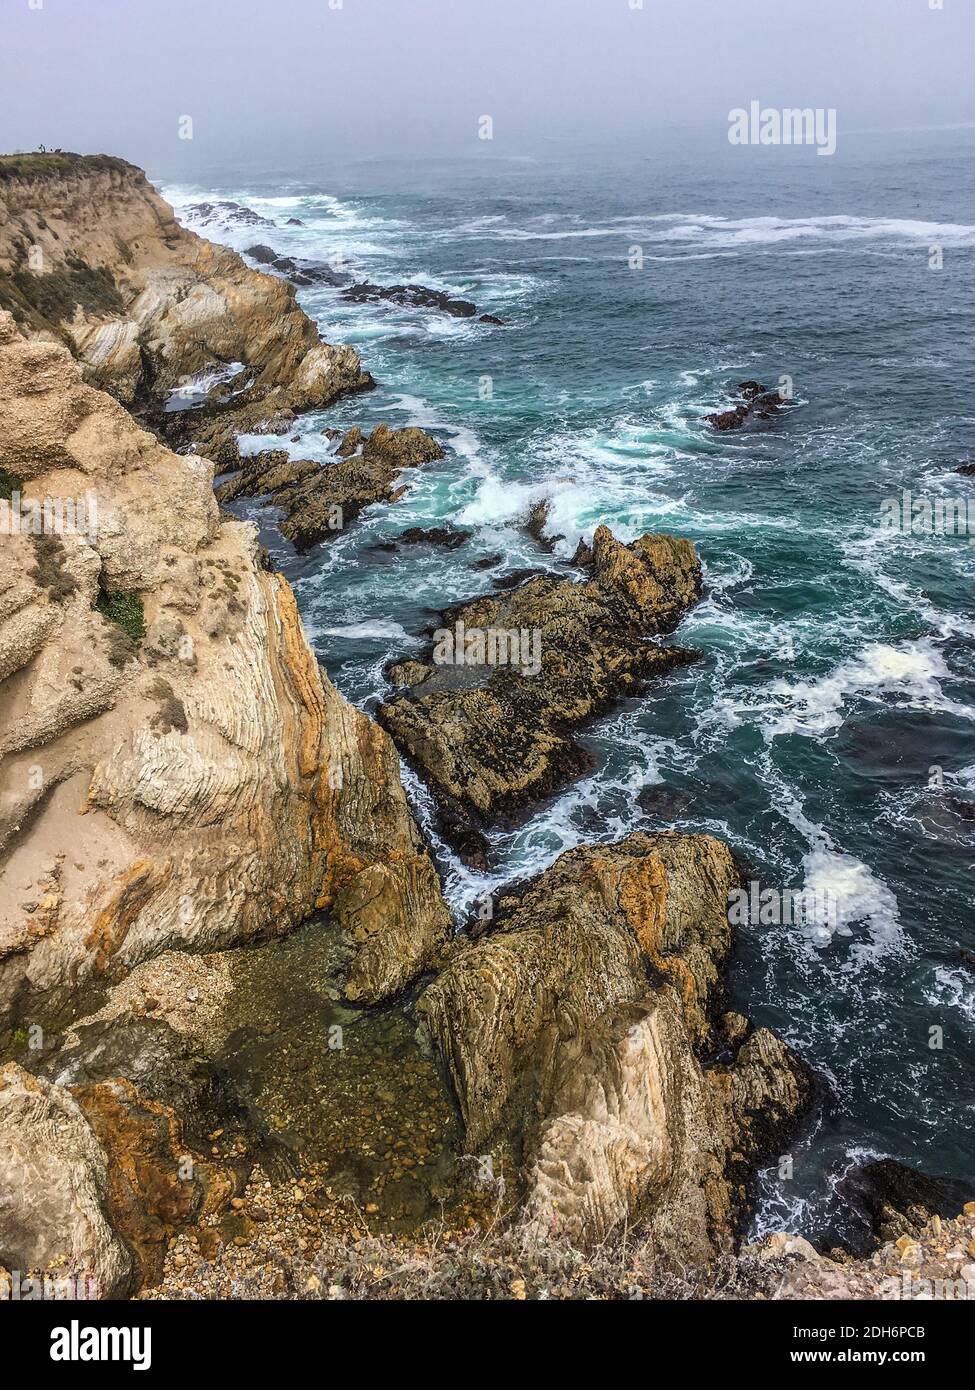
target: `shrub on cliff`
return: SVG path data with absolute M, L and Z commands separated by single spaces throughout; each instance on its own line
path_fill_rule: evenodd
M 96 172 L 141 173 L 135 167 L 119 157 L 104 155 L 82 155 L 58 150 L 51 152 L 35 152 L 0 155 L 0 179 L 26 179 Z
M 43 274 L 34 274 L 24 269 L 14 270 L 12 277 L 13 283 L 25 300 L 42 316 L 55 323 L 71 319 L 77 306 L 95 315 L 122 314 L 124 305 L 110 271 L 104 267 L 93 267 L 79 257 L 68 257 L 64 270 Z
M 108 628 L 109 660 L 115 667 L 123 667 L 135 655 L 138 645 L 145 636 L 144 606 L 140 595 L 132 593 L 108 593 L 102 590 L 94 606 L 105 620 Z

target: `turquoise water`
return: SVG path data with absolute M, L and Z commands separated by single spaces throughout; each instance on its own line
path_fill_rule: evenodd
M 410 475 L 407 497 L 372 509 L 330 546 L 297 558 L 273 531 L 273 511 L 252 506 L 276 559 L 292 579 L 314 644 L 343 693 L 368 709 L 384 694 L 384 663 L 417 651 L 437 609 L 490 588 L 493 580 L 523 566 L 556 568 L 601 521 L 626 540 L 657 529 L 692 537 L 704 562 L 708 594 L 678 633 L 703 656 L 586 733 L 596 769 L 514 831 L 495 834 L 496 871 L 477 875 L 436 846 L 457 915 L 501 882 L 539 869 L 575 843 L 672 825 L 725 836 L 764 884 L 830 892 L 837 914 L 824 933 L 790 925 L 741 928 L 731 984 L 735 1006 L 789 1038 L 824 1078 L 824 1097 L 795 1154 L 792 1178 L 764 1173 L 756 1229 L 785 1227 L 830 1240 L 847 1222 L 835 1185 L 854 1161 L 879 1154 L 969 1177 L 975 1137 L 975 978 L 958 949 L 974 950 L 975 705 L 975 551 L 964 537 L 889 534 L 879 527 L 880 503 L 908 486 L 917 495 L 967 498 L 975 484 L 952 470 L 975 455 L 975 131 L 851 137 L 833 160 L 807 150 L 714 150 L 704 144 L 650 156 L 598 151 L 401 165 L 382 162 L 316 169 L 220 171 L 207 186 L 164 185 L 176 209 L 205 195 L 234 198 L 277 225 L 204 230 L 241 249 L 260 240 L 287 254 L 344 261 L 357 275 L 388 284 L 411 280 L 460 293 L 506 321 L 502 328 L 389 306 L 344 304 L 334 289 L 300 291 L 326 338 L 354 343 L 380 388 L 301 421 L 296 456 L 326 457 L 325 425 L 421 424 L 446 444 L 445 461 Z M 792 378 L 795 404 L 766 428 L 716 436 L 702 419 L 746 376 L 773 385 Z M 460 550 L 374 548 L 407 527 L 448 520 L 474 533 Z M 518 529 L 532 501 L 550 499 L 551 554 Z M 409 772 L 407 785 L 428 828 L 428 795 Z M 472 567 L 491 554 L 504 557 L 493 572 Z M 929 269 L 930 247 L 943 248 L 943 269 Z

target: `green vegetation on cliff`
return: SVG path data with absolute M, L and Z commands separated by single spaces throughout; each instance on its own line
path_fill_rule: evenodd
M 96 608 L 105 619 L 116 624 L 135 642 L 141 641 L 146 632 L 142 599 L 138 594 L 117 592 L 113 593 L 102 592 L 96 602 Z
M 17 178 L 27 179 L 54 175 L 92 173 L 115 171 L 121 173 L 143 173 L 137 167 L 118 157 L 101 154 L 93 155 L 82 155 L 58 150 L 54 152 L 35 152 L 0 155 L 0 180 Z
M 123 313 L 124 305 L 110 271 L 104 267 L 92 267 L 79 257 L 67 257 L 65 270 L 36 275 L 25 269 L 17 269 L 11 277 L 16 288 L 27 302 L 45 318 L 55 323 L 72 317 L 77 306 L 96 315 Z

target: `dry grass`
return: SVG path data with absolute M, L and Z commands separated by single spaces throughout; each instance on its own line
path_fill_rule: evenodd
M 645 1236 L 616 1234 L 594 1249 L 584 1251 L 571 1244 L 552 1240 L 538 1241 L 524 1227 L 495 1225 L 485 1230 L 458 1233 L 441 1226 L 429 1227 L 425 1240 L 409 1243 L 387 1237 L 333 1238 L 314 1259 L 309 1276 L 292 1296 L 362 1300 L 447 1301 L 598 1300 L 605 1301 L 772 1298 L 779 1277 L 768 1267 L 730 1258 L 705 1271 L 658 1269 L 652 1241 Z
M 55 535 L 42 535 L 35 538 L 34 543 L 35 558 L 30 574 L 37 584 L 46 590 L 52 601 L 61 602 L 72 596 L 77 590 L 77 583 L 66 568 L 66 551 L 60 538 Z

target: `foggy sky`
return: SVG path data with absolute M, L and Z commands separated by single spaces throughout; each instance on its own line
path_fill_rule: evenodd
M 943 11 L 929 9 L 930 0 L 644 0 L 643 10 L 630 10 L 631 0 L 344 0 L 336 10 L 322 0 L 35 0 L 3 0 L 0 9 L 0 151 L 49 147 L 115 153 L 165 174 L 191 173 L 229 158 L 300 162 L 382 154 L 404 156 L 477 150 L 477 118 L 488 113 L 496 124 L 492 152 L 514 152 L 544 143 L 602 141 L 638 143 L 672 127 L 714 128 L 723 139 L 729 110 L 757 99 L 769 106 L 836 107 L 841 131 L 950 124 L 975 121 L 971 68 L 975 45 L 975 0 L 943 0 Z M 193 140 L 178 140 L 178 121 L 193 117 Z

